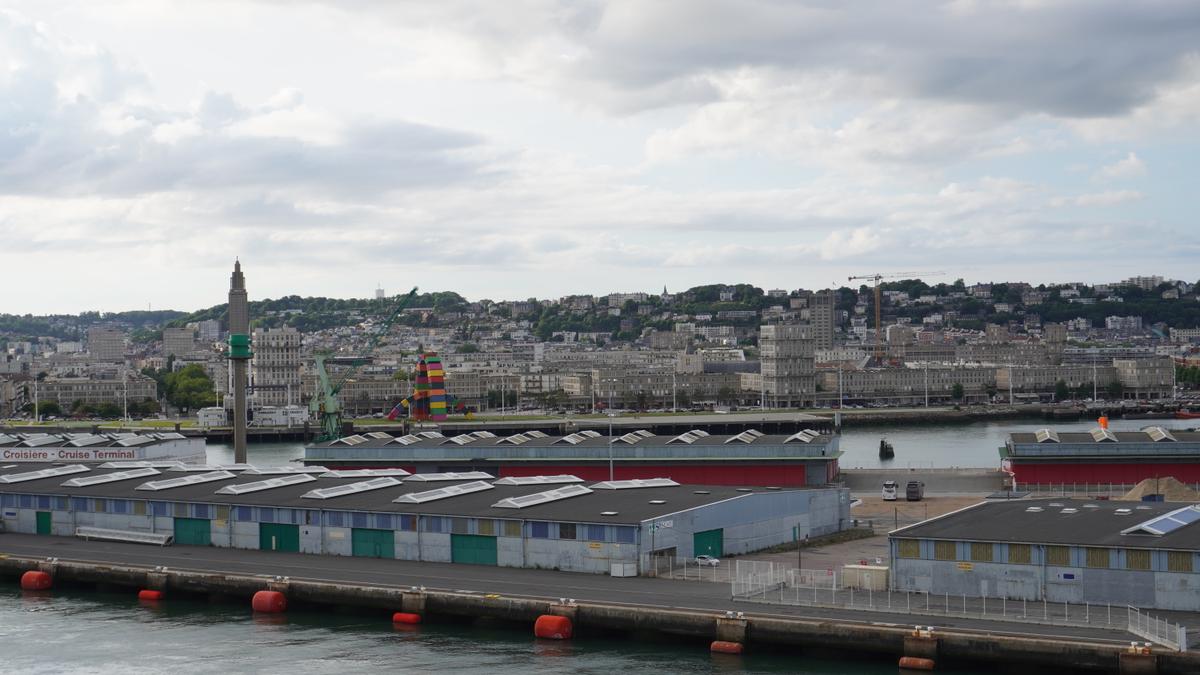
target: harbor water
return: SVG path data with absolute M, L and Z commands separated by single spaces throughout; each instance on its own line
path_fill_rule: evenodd
M 32 674 L 87 673 L 93 675 L 130 675 L 166 673 L 253 673 L 297 675 L 351 672 L 446 673 L 486 675 L 560 673 L 585 674 L 630 673 L 681 674 L 725 673 L 821 675 L 895 675 L 895 661 L 850 661 L 768 652 L 734 656 L 709 654 L 706 644 L 579 637 L 566 643 L 535 640 L 529 628 L 427 623 L 404 631 L 394 629 L 386 617 L 322 612 L 290 612 L 286 615 L 254 616 L 247 606 L 172 599 L 155 603 L 139 603 L 131 593 L 59 591 L 43 595 L 24 595 L 12 585 L 0 590 L 0 643 L 4 647 L 3 672 Z

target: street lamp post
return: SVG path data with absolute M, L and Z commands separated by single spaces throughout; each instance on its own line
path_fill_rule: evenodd
M 672 372 L 672 412 L 676 412 L 677 408 L 676 381 L 676 376 L 675 372 Z
M 608 413 L 609 424 L 608 445 L 608 457 L 609 481 L 614 481 L 613 441 L 613 414 L 610 409 Z

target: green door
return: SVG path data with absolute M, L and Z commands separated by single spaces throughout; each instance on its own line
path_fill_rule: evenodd
M 206 519 L 183 518 L 177 517 L 174 520 L 174 539 L 176 544 L 187 545 L 207 546 L 211 545 L 211 522 Z
M 497 566 L 497 542 L 496 537 L 492 536 L 458 534 L 451 534 L 452 550 L 452 562 L 457 563 Z
M 52 516 L 51 512 L 44 512 L 40 511 L 36 513 L 36 533 L 39 535 L 50 535 L 52 532 Z
M 270 523 L 260 523 L 260 549 L 290 552 L 299 552 L 299 525 Z
M 708 530 L 694 533 L 694 555 L 697 556 L 705 554 L 718 558 L 723 555 L 723 529 Z
M 353 528 L 352 533 L 352 555 L 359 557 L 395 558 L 394 531 L 358 528 Z

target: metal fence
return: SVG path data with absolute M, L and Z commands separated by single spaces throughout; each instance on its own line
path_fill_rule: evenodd
M 698 563 L 695 558 L 690 558 L 671 556 L 643 556 L 643 569 L 648 570 L 648 575 L 663 578 L 682 580 L 729 583 L 734 580 L 733 567 L 726 561 L 721 560 L 715 565 Z M 738 561 L 739 565 L 745 561 Z
M 911 591 L 872 590 L 850 586 L 853 582 L 827 570 L 798 570 L 779 563 L 763 561 L 737 561 L 731 590 L 734 601 L 780 605 L 846 609 L 929 617 L 972 618 L 1036 624 L 1107 628 L 1129 631 L 1140 637 L 1174 649 L 1186 649 L 1186 630 L 1183 626 L 1150 616 L 1131 607 L 1106 605 L 1061 603 L 1038 600 L 1017 600 L 999 597 L 978 597 Z
M 1033 496 L 1048 497 L 1065 497 L 1118 499 L 1133 489 L 1137 484 L 1107 483 L 1088 483 L 1018 483 L 1019 492 L 1030 492 Z M 1200 483 L 1195 483 L 1187 486 L 1200 492 Z
M 1187 633 L 1185 627 L 1153 616 L 1131 606 L 1127 606 L 1127 630 L 1135 635 L 1179 651 L 1187 651 Z

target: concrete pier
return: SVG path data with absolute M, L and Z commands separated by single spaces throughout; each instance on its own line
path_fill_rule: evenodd
M 340 582 L 254 574 L 191 570 L 86 561 L 52 560 L 8 555 L 0 558 L 0 577 L 15 579 L 27 570 L 40 569 L 53 574 L 55 584 L 98 584 L 139 589 L 152 588 L 172 594 L 188 593 L 248 600 L 256 591 L 275 590 L 286 594 L 288 602 L 324 606 L 342 606 L 383 613 L 402 611 L 428 616 L 483 618 L 531 624 L 544 613 L 570 616 L 577 632 L 590 630 L 621 631 L 637 635 L 660 633 L 705 640 L 719 640 L 802 650 L 812 648 L 855 655 L 871 654 L 882 658 L 919 655 L 951 665 L 1026 666 L 1056 668 L 1069 664 L 1080 671 L 1102 673 L 1156 673 L 1170 675 L 1200 672 L 1200 652 L 1181 653 L 1155 649 L 1152 659 L 1126 657 L 1127 644 L 1079 639 L 1032 637 L 982 631 L 938 628 L 933 638 L 913 642 L 913 627 L 838 620 L 751 614 L 732 616 L 725 612 L 582 600 L 564 603 L 557 599 L 383 585 L 360 582 Z

